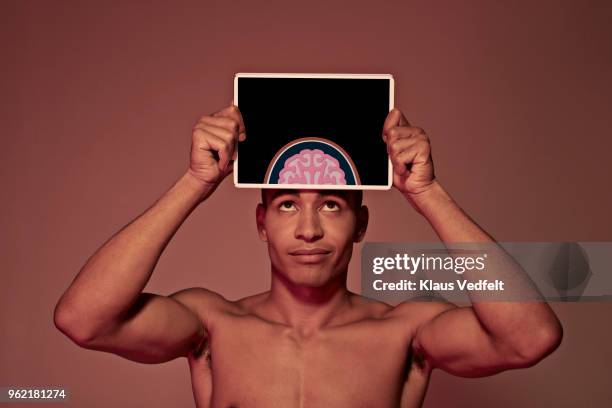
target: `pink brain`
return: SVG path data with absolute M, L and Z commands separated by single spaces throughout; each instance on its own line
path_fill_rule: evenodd
M 303 149 L 299 153 L 292 156 L 287 159 L 284 164 L 284 168 L 280 171 L 278 184 L 323 184 L 346 185 L 345 172 L 340 168 L 338 160 L 318 149 Z

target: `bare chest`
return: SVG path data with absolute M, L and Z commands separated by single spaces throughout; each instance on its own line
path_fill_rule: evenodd
M 406 374 L 409 357 L 406 339 L 393 333 L 382 322 L 366 322 L 326 330 L 304 339 L 284 327 L 251 321 L 242 321 L 232 325 L 227 325 L 211 334 L 210 345 L 212 383 L 214 387 L 212 394 L 212 406 L 226 407 L 230 406 L 267 407 L 371 406 L 375 407 L 397 406 Z

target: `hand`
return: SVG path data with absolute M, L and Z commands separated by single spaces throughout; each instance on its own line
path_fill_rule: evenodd
M 431 148 L 429 140 L 423 129 L 411 126 L 399 109 L 393 109 L 389 113 L 384 123 L 383 130 L 383 139 L 387 145 L 387 150 L 393 166 L 393 184 L 403 195 L 412 195 L 419 194 L 429 189 L 433 184 L 435 179 L 433 162 L 431 155 Z
M 236 157 L 237 142 L 246 140 L 245 129 L 243 119 L 238 109 L 233 103 L 219 112 L 201 117 L 193 128 L 189 173 L 208 186 L 215 187 L 229 174 L 233 171 L 233 163 Z

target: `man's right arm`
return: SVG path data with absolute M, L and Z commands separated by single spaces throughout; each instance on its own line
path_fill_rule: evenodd
M 190 168 L 155 204 L 107 241 L 86 263 L 56 306 L 54 318 L 57 327 L 79 345 L 87 348 L 109 351 L 140 362 L 154 363 L 166 361 L 185 355 L 205 340 L 206 332 L 201 316 L 205 316 L 205 311 L 197 310 L 198 304 L 205 308 L 219 301 L 220 296 L 203 289 L 187 289 L 166 297 L 142 292 L 148 281 L 161 254 L 176 231 L 197 205 L 209 196 L 223 179 L 231 172 L 231 160 L 238 140 L 244 140 L 244 126 L 238 109 L 232 106 L 210 116 L 203 117 L 195 126 L 193 132 Z

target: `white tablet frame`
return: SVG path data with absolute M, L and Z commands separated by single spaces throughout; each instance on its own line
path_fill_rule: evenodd
M 239 107 L 238 94 L 238 78 L 318 78 L 329 79 L 333 78 L 338 79 L 386 79 L 390 81 L 389 94 L 389 112 L 394 108 L 394 77 L 390 74 L 363 74 L 319 73 L 236 73 L 234 77 L 234 95 L 233 100 L 235 105 Z M 388 158 L 388 181 L 387 185 L 322 185 L 300 184 L 264 184 L 242 183 L 238 183 L 238 152 L 236 158 L 233 164 L 233 175 L 234 185 L 238 188 L 277 188 L 288 189 L 355 190 L 389 190 L 392 185 L 392 164 L 390 158 Z

